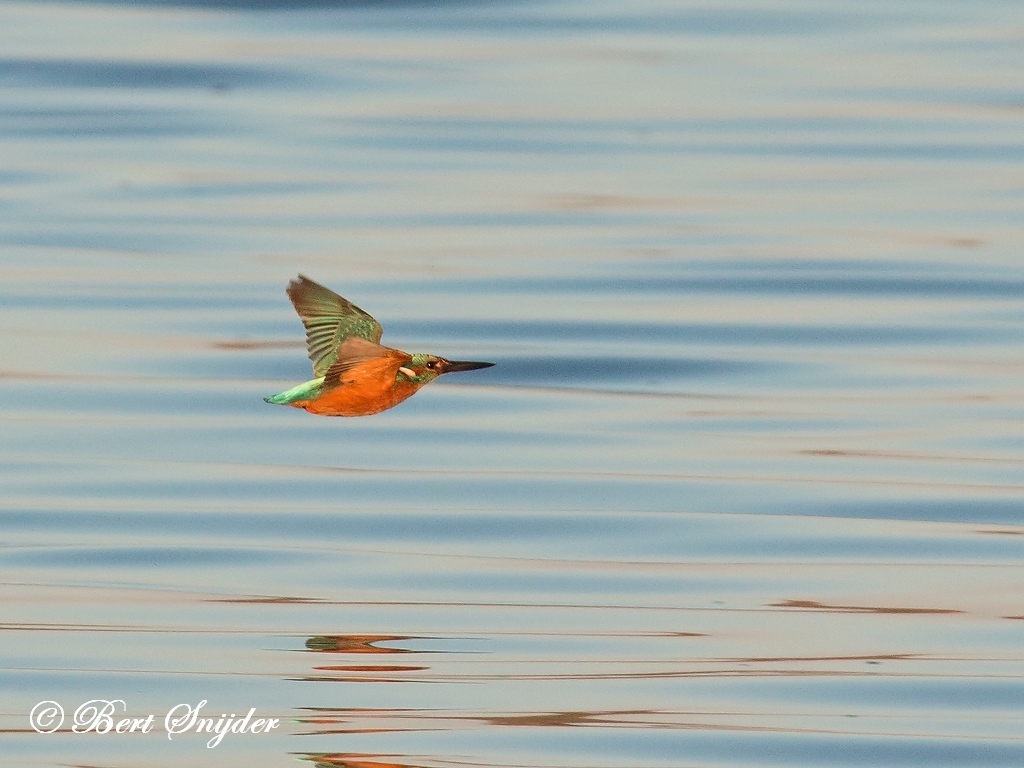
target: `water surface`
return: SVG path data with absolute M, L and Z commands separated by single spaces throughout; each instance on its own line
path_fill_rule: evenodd
M 1021 10 L 1016 3 L 645 2 L 641 3 L 163 2 L 15 2 L 0 7 L 0 673 L 0 742 L 5 765 L 20 766 L 424 766 L 1017 766 L 1024 763 L 1024 310 Z M 393 410 L 368 419 L 322 419 L 261 400 L 310 376 L 300 329 L 283 287 L 299 271 L 341 292 L 382 321 L 386 344 L 499 365 L 442 380 Z M 71 710 L 89 699 L 124 699 L 129 716 L 156 715 L 151 734 L 35 734 L 27 713 L 48 698 Z M 230 734 L 213 750 L 195 733 L 166 739 L 161 718 L 175 704 L 207 700 L 209 715 L 257 713 L 282 720 L 272 734 Z

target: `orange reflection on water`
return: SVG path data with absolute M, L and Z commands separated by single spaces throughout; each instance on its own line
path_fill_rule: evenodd
M 323 635 L 310 637 L 305 644 L 306 648 L 311 651 L 323 653 L 340 653 L 383 654 L 412 653 L 412 649 L 380 647 L 375 643 L 386 642 L 394 642 L 414 639 L 408 636 L 378 635 Z
M 310 761 L 318 768 L 423 768 L 407 763 L 397 763 L 376 758 L 390 758 L 394 756 L 337 753 L 317 754 L 304 755 L 302 759 Z

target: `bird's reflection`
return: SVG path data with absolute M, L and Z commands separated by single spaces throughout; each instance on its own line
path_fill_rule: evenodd
M 411 649 L 403 648 L 381 647 L 375 644 L 383 642 L 399 642 L 414 639 L 410 636 L 378 635 L 316 635 L 306 640 L 305 645 L 307 650 L 323 653 L 336 653 L 387 654 L 408 653 L 415 652 Z
M 383 755 L 336 753 L 336 754 L 327 753 L 323 754 L 312 754 L 304 755 L 302 759 L 311 761 L 316 768 L 424 768 L 413 764 L 393 762 L 395 756 Z

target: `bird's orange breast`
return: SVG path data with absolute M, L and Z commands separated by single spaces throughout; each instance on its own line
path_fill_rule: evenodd
M 405 400 L 417 391 L 417 386 L 403 379 L 396 381 L 397 368 L 404 362 L 405 358 L 396 360 L 389 357 L 367 361 L 343 373 L 340 384 L 324 392 L 314 399 L 294 402 L 293 405 L 314 414 L 328 416 L 356 416 L 371 415 L 388 409 Z

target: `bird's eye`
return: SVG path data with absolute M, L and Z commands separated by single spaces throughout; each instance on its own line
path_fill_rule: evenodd
M 430 369 L 434 369 L 436 366 L 436 362 L 434 361 L 428 361 L 426 365 L 426 367 Z

